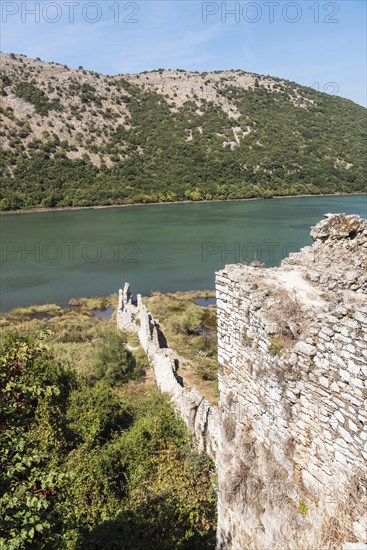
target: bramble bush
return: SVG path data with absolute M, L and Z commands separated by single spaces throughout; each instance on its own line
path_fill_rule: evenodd
M 212 481 L 213 467 L 209 459 L 197 453 L 182 422 L 178 420 L 168 402 L 154 389 L 148 394 L 142 382 L 138 382 L 133 395 L 123 388 L 130 374 L 134 377 L 136 364 L 124 353 L 126 341 L 118 337 L 106 336 L 96 363 L 101 366 L 104 354 L 109 362 L 124 371 L 118 387 L 116 377 L 103 376 L 99 382 L 91 383 L 73 370 L 55 361 L 44 340 L 52 338 L 51 334 L 29 335 L 10 332 L 4 335 L 1 348 L 0 393 L 0 515 L 1 519 L 0 548 L 15 550 L 23 548 L 105 548 L 127 550 L 133 548 L 144 550 L 159 548 L 165 550 L 214 548 L 215 528 L 215 493 Z M 119 355 L 125 360 L 114 363 Z
M 59 493 L 66 482 L 68 476 L 58 465 L 56 455 L 67 448 L 62 415 L 63 407 L 61 401 L 67 394 L 73 375 L 48 362 L 47 349 L 43 342 L 44 334 L 37 340 L 14 333 L 5 336 L 1 348 L 0 399 L 1 436 L 0 441 L 0 516 L 2 520 L 2 526 L 0 534 L 0 547 L 8 549 L 23 548 L 43 538 L 55 543 L 57 537 L 54 527 L 58 524 L 57 509 Z

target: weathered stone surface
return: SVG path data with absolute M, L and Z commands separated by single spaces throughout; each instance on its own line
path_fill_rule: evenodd
M 326 219 L 319 222 L 316 226 L 312 227 L 310 234 L 314 241 L 324 241 L 328 239 L 336 239 L 338 240 L 351 238 L 353 239 L 358 235 L 363 234 L 366 228 L 366 221 L 356 215 L 334 214 L 325 214 Z
M 143 304 L 139 294 L 137 298 L 137 305 L 133 304 L 129 285 L 126 283 L 123 290 L 119 290 L 119 301 L 117 315 L 117 325 L 119 329 L 137 333 L 142 347 L 147 354 L 152 367 L 157 385 L 162 392 L 170 395 L 172 404 L 176 411 L 184 421 L 191 432 L 195 434 L 199 447 L 207 452 L 212 459 L 216 459 L 218 439 L 219 424 L 217 407 L 212 407 L 196 389 L 189 391 L 181 386 L 175 374 L 175 360 L 173 351 L 169 348 L 161 347 L 158 335 L 159 325 L 152 317 Z
M 316 355 L 316 351 L 315 346 L 309 344 L 305 342 L 297 342 L 297 343 L 294 348 L 294 351 L 299 354 L 306 355 L 311 357 L 315 355 Z
M 152 364 L 158 388 L 170 394 L 174 408 L 195 435 L 199 444 L 215 461 L 218 477 L 218 517 L 217 550 L 251 550 L 321 548 L 319 536 L 323 527 L 323 519 L 333 515 L 341 501 L 349 496 L 349 482 L 364 469 L 367 453 L 364 392 L 366 380 L 367 309 L 366 304 L 367 278 L 360 274 L 367 272 L 367 222 L 358 216 L 330 215 L 311 230 L 315 243 L 284 260 L 280 268 L 260 269 L 239 264 L 228 266 L 217 275 L 218 347 L 220 401 L 218 407 L 211 407 L 196 390 L 189 392 L 177 382 L 172 351 L 159 348 L 156 323 L 138 298 L 138 306 L 133 306 L 129 287 L 120 292 L 117 320 L 120 328 L 137 332 Z M 355 539 L 363 543 L 362 531 L 365 519 L 353 519 Z M 298 509 L 301 500 L 309 507 L 307 518 L 298 513 L 295 521 L 289 511 Z M 345 549 L 354 547 L 345 539 Z M 337 547 L 342 549 L 343 541 L 338 541 Z
M 333 514 L 344 487 L 348 490 L 348 481 L 355 471 L 363 470 L 365 452 L 362 446 L 367 437 L 358 415 L 364 410 L 363 383 L 366 377 L 366 343 L 363 338 L 367 317 L 364 307 L 367 284 L 360 274 L 367 270 L 365 244 L 367 240 L 367 222 L 355 216 L 329 215 L 311 231 L 315 243 L 283 261 L 280 268 L 256 270 L 246 266 L 228 266 L 217 275 L 221 278 L 221 294 L 225 296 L 226 310 L 218 306 L 219 361 L 224 347 L 231 350 L 229 360 L 236 368 L 221 379 L 219 412 L 223 407 L 228 392 L 241 402 L 241 419 L 233 440 L 218 446 L 219 460 L 224 460 L 222 469 L 218 471 L 219 491 L 218 544 L 222 543 L 225 550 L 248 548 L 259 550 L 271 548 L 275 546 L 290 549 L 322 547 L 317 542 L 318 530 L 322 528 L 322 515 Z M 274 506 L 273 512 L 259 513 L 261 507 L 267 508 L 270 496 L 252 496 L 245 492 L 239 500 L 229 498 L 224 489 L 229 478 L 236 475 L 236 465 L 240 459 L 249 466 L 248 479 L 256 480 L 256 473 L 262 472 L 262 483 L 272 483 L 271 471 L 281 466 L 289 475 L 281 480 L 297 492 L 301 488 L 293 479 L 296 471 L 318 503 L 318 510 L 310 521 L 310 529 L 305 533 L 299 526 L 292 531 L 297 534 L 297 545 L 292 538 L 290 525 L 288 534 L 277 525 L 280 515 L 289 518 L 279 499 Z M 246 318 L 246 332 L 252 336 L 252 344 L 235 336 L 242 331 L 241 305 L 237 302 L 236 293 L 241 290 L 242 300 L 256 303 Z M 243 430 L 252 435 L 257 458 L 246 462 L 247 447 L 243 445 Z M 243 510 L 251 517 L 251 522 L 243 519 Z M 337 484 L 338 495 L 333 496 L 332 491 Z M 362 541 L 358 526 L 355 535 Z M 298 493 L 295 503 L 304 498 Z M 252 287 L 253 280 L 257 283 L 256 292 Z M 298 330 L 289 330 L 292 323 Z M 251 371 L 247 368 L 250 359 Z

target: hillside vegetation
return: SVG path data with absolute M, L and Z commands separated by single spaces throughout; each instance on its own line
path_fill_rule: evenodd
M 308 193 L 360 192 L 365 190 L 365 109 L 349 100 L 321 93 L 285 80 L 238 71 L 197 73 L 180 70 L 147 72 L 135 75 L 109 76 L 12 54 L 3 54 L 2 59 L 2 81 L 1 136 L 3 145 L 1 206 L 2 210 L 41 207 L 58 207 L 121 204 L 145 202 L 247 198 Z

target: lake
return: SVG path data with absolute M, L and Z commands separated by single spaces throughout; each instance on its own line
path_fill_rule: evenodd
M 249 262 L 256 258 L 268 266 L 278 265 L 285 256 L 311 243 L 309 229 L 328 212 L 354 213 L 367 217 L 367 195 L 356 196 L 311 197 L 231 202 L 175 204 L 92 210 L 82 210 L 5 215 L 0 218 L 2 239 L 1 258 L 1 310 L 6 311 L 13 307 L 49 303 L 64 305 L 73 297 L 103 296 L 116 292 L 126 280 L 131 283 L 133 292 L 147 294 L 154 290 L 166 292 L 209 289 L 214 289 L 215 271 L 230 263 Z

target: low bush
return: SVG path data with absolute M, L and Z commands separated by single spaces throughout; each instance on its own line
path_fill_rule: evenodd
M 123 404 L 105 383 L 100 382 L 93 386 L 82 385 L 79 389 L 72 392 L 69 398 L 67 414 L 68 425 L 73 434 L 73 438 L 80 444 L 86 443 L 92 445 L 105 442 L 111 438 L 113 434 L 129 427 L 132 420 L 131 413 L 128 407 Z M 80 411 L 84 412 L 80 417 Z
M 175 333 L 182 333 L 188 335 L 194 335 L 199 333 L 201 328 L 202 323 L 201 312 L 194 306 L 179 314 L 173 315 L 170 321 L 171 326 Z
M 268 346 L 268 350 L 269 354 L 273 356 L 277 356 L 281 354 L 284 348 L 284 344 L 280 338 L 278 337 L 272 337 L 270 344 Z
M 50 110 L 61 110 L 62 108 L 59 100 L 50 101 L 46 95 L 42 90 L 38 88 L 31 82 L 19 82 L 15 87 L 14 91 L 17 96 L 29 102 L 34 106 L 37 113 L 43 115 L 47 115 Z
M 148 392 L 145 383 L 135 382 L 113 389 L 103 380 L 92 384 L 69 368 L 56 362 L 45 342 L 47 333 L 38 337 L 9 332 L 4 335 L 1 347 L 0 380 L 0 515 L 2 519 L 0 530 L 0 547 L 12 550 L 25 548 L 90 549 L 144 550 L 205 549 L 215 547 L 215 494 L 212 481 L 213 464 L 195 450 L 183 422 L 178 420 L 167 400 L 155 390 Z M 104 335 L 102 348 L 107 345 L 107 361 L 117 357 L 117 349 L 126 350 L 123 335 L 110 332 Z M 128 376 L 131 369 L 124 372 L 124 381 Z
M 102 335 L 101 346 L 96 358 L 95 367 L 95 371 L 98 378 L 102 379 L 112 386 L 118 383 L 124 383 L 132 379 L 138 379 L 142 374 L 140 365 L 136 361 L 132 353 L 126 347 L 127 340 L 125 335 L 121 332 L 114 330 L 107 330 Z

